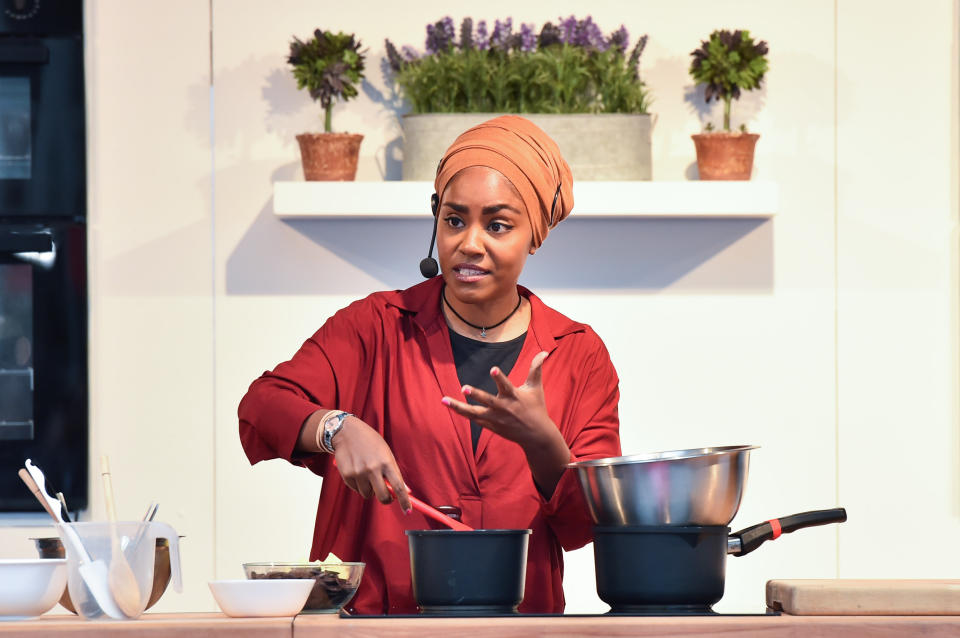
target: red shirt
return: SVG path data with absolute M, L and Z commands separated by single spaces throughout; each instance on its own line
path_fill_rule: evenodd
M 397 504 L 385 506 L 373 498 L 365 500 L 345 486 L 328 455 L 295 456 L 294 450 L 303 421 L 320 407 L 350 411 L 376 430 L 385 438 L 412 493 L 430 504 L 459 506 L 463 522 L 477 529 L 532 528 L 529 544 L 525 596 L 519 610 L 531 613 L 558 613 L 564 611 L 562 549 L 572 550 L 592 541 L 592 524 L 574 471 L 566 470 L 549 501 L 543 499 L 535 484 L 520 446 L 484 429 L 474 454 L 469 421 L 440 403 L 443 396 L 461 397 L 447 326 L 440 308 L 441 277 L 436 277 L 406 290 L 375 293 L 337 312 L 288 360 L 254 381 L 239 405 L 240 439 L 251 463 L 278 457 L 306 467 L 323 477 L 310 560 L 322 559 L 331 551 L 343 560 L 367 563 L 361 585 L 349 608 L 360 614 L 415 613 L 406 530 L 430 528 L 419 512 L 404 515 Z M 508 379 L 516 386 L 525 381 L 532 358 L 541 350 L 551 352 L 543 366 L 543 384 L 548 413 L 571 449 L 571 460 L 619 456 L 618 378 L 602 341 L 587 325 L 574 322 L 543 304 L 535 295 L 518 286 L 531 305 L 531 318 L 525 343 Z

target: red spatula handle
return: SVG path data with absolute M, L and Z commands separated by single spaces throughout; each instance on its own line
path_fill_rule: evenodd
M 457 531 L 474 531 L 473 528 L 444 514 L 436 509 L 413 496 L 408 492 L 408 497 L 413 508 L 425 515 Z M 396 495 L 389 481 L 385 480 L 385 484 L 391 495 L 396 499 Z M 335 458 L 332 464 L 337 467 Z
M 444 514 L 426 503 L 408 493 L 408 497 L 413 508 L 425 515 L 457 531 L 474 531 L 473 528 Z M 393 488 L 388 481 L 384 481 L 391 494 L 396 498 Z

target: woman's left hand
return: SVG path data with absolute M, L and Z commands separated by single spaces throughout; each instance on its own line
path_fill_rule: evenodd
M 477 388 L 467 385 L 462 387 L 463 394 L 471 398 L 475 404 L 444 397 L 441 401 L 455 412 L 507 439 L 515 442 L 525 449 L 538 445 L 558 430 L 547 413 L 542 383 L 542 366 L 549 353 L 544 351 L 534 356 L 526 381 L 518 387 L 513 385 L 498 367 L 491 368 L 490 374 L 499 390 L 496 396 Z
M 570 451 L 561 433 L 548 414 L 542 384 L 542 366 L 549 353 L 540 351 L 533 359 L 526 381 L 520 387 L 515 387 L 499 368 L 493 367 L 490 373 L 498 388 L 498 394 L 494 396 L 482 390 L 468 386 L 461 388 L 464 394 L 478 403 L 474 405 L 443 396 L 442 402 L 452 410 L 501 436 L 518 444 L 523 449 L 534 480 L 543 496 L 550 498 L 571 457 Z

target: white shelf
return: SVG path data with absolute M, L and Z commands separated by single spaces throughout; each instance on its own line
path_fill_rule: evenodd
M 776 214 L 779 204 L 779 191 L 776 183 L 763 181 L 680 181 L 674 182 L 633 181 L 629 182 L 575 182 L 574 187 L 575 208 L 571 217 L 612 218 L 672 217 L 691 218 L 770 218 Z M 391 181 L 363 182 L 296 182 L 274 182 L 274 214 L 282 218 L 420 218 L 430 214 L 429 201 L 433 188 L 432 182 Z

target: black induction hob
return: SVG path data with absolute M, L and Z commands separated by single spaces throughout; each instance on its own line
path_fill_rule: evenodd
M 440 613 L 404 614 L 387 615 L 375 614 L 349 614 L 341 610 L 340 617 L 345 619 L 386 618 L 491 618 L 499 617 L 506 618 L 565 618 L 642 617 L 705 617 L 709 616 L 726 617 L 743 617 L 780 616 L 781 612 L 772 610 L 756 613 L 724 613 L 701 609 L 684 609 L 652 608 L 643 610 L 626 612 L 619 612 L 609 611 L 604 613 L 588 614 L 573 613 L 569 614 L 507 612 L 503 611 Z

